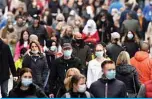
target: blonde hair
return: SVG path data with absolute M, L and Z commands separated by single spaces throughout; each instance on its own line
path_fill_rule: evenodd
M 30 50 L 33 43 L 37 45 L 38 47 L 39 52 L 42 53 L 41 47 L 39 42 L 35 40 L 35 41 L 30 42 L 29 47 Z
M 66 76 L 64 82 L 65 87 L 67 91 L 71 88 L 69 88 L 70 86 L 71 78 L 73 77 L 69 77 L 69 74 L 71 71 L 74 72 L 74 75 L 79 75 L 80 73 L 80 71 L 76 68 L 71 68 L 67 70 L 69 71 L 66 72 Z
M 126 64 L 130 64 L 130 57 L 128 52 L 124 51 L 122 51 L 119 55 L 116 62 L 117 67 L 119 65 Z

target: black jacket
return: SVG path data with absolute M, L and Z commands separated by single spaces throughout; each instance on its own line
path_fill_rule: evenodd
M 102 78 L 100 79 L 95 82 L 91 84 L 90 91 L 93 95 L 95 98 L 105 98 L 106 90 L 105 92 L 106 88 L 106 82 L 107 84 L 107 97 L 110 98 L 122 98 L 126 97 L 126 87 L 124 83 L 119 80 L 115 79 L 111 80 L 105 80 Z
M 83 44 L 79 46 L 78 47 L 75 43 L 73 46 L 73 53 L 72 54 L 77 57 L 81 59 L 84 66 L 85 64 L 86 66 L 86 62 L 89 62 L 91 59 L 91 51 L 89 46 L 84 44 Z
M 129 42 L 124 42 L 123 46 L 124 46 L 126 50 L 129 54 L 131 58 L 134 57 L 135 53 L 139 50 L 139 46 L 136 42 L 132 41 L 127 41 Z
M 9 98 L 47 98 L 47 96 L 45 94 L 37 85 L 33 84 L 30 85 L 28 90 L 22 90 L 20 89 L 21 85 L 21 83 L 19 83 L 16 87 L 9 92 Z
M 130 93 L 135 93 L 135 90 L 137 91 L 138 92 L 140 88 L 140 83 L 138 79 L 138 75 L 136 70 L 135 67 L 134 67 L 130 65 L 120 65 L 116 67 L 116 77 L 119 81 L 120 80 L 125 83 L 125 84 L 127 88 L 127 92 Z M 134 85 L 135 83 L 136 88 L 137 89 L 135 89 Z M 134 82 L 133 80 L 134 77 Z
M 34 59 L 34 56 L 30 55 L 27 54 L 24 58 L 22 65 L 23 65 L 23 69 L 25 67 L 32 69 L 33 75 L 33 82 L 38 85 L 39 85 L 39 87 L 43 88 L 44 87 L 44 83 L 46 80 L 47 74 L 48 76 L 48 71 L 49 71 L 46 59 L 44 55 L 42 55 L 38 56 L 37 60 Z
M 92 94 L 90 93 L 88 91 L 88 94 L 90 94 L 90 97 L 86 97 L 88 96 L 84 93 L 74 92 L 71 91 L 69 92 L 70 96 L 70 98 L 90 98 L 94 98 Z M 69 98 L 69 97 L 66 97 L 66 93 L 61 97 L 64 98 Z
M 84 68 L 80 59 L 76 57 L 72 57 L 71 59 L 67 60 L 66 61 L 63 57 L 59 57 L 61 58 L 56 59 L 52 64 L 50 71 L 49 84 L 50 88 L 48 89 L 50 89 L 50 93 L 52 93 L 56 94 L 57 92 L 60 88 L 64 88 L 64 81 L 66 72 L 69 68 L 73 68 L 73 67 L 77 68 L 82 72 L 83 72 L 83 68 Z
M 10 69 L 12 73 L 14 77 L 15 75 L 16 77 L 16 71 L 13 59 L 9 46 L 7 45 L 0 39 L 0 84 L 1 84 L 5 81 L 9 79 L 10 75 L 10 71 L 9 71 Z
M 39 25 L 39 26 L 35 28 L 36 27 L 31 26 L 27 28 L 29 29 L 26 30 L 28 30 L 30 34 L 34 34 L 38 36 L 40 44 L 43 46 L 44 44 L 44 39 L 46 42 L 48 38 L 48 34 L 44 26 L 43 25 Z
M 116 62 L 118 56 L 120 52 L 124 50 L 122 47 L 116 44 L 110 43 L 112 44 L 107 45 L 107 54 L 109 58 L 115 62 Z

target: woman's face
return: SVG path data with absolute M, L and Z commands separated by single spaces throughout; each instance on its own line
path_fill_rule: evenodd
M 69 77 L 73 77 L 71 76 L 75 75 L 74 71 L 69 71 L 68 75 L 66 76 Z
M 26 41 L 28 40 L 29 36 L 27 31 L 26 30 L 23 34 L 23 40 Z
M 27 79 L 32 79 L 32 74 L 30 72 L 26 72 L 20 77 L 23 78 L 27 78 L 25 79 L 29 78 Z
M 86 81 L 85 79 L 81 78 L 77 84 L 75 85 L 74 83 L 74 89 L 78 92 L 85 92 L 86 90 L 86 83 L 85 85 Z
M 32 43 L 31 48 L 32 51 L 39 51 L 38 46 L 34 43 Z

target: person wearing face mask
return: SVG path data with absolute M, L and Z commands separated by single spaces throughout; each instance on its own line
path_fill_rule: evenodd
M 33 82 L 33 77 L 32 73 L 33 73 L 31 69 L 27 68 L 22 68 L 24 69 L 21 69 L 19 76 L 19 81 L 18 85 L 13 88 L 9 93 L 9 98 L 47 98 L 47 97 L 40 87 L 39 87 L 35 84 Z
M 16 35 L 17 34 L 19 38 L 20 36 L 22 31 L 27 29 L 27 26 L 25 25 L 26 23 L 25 24 L 24 20 L 22 16 L 17 16 L 16 19 L 16 25 L 15 23 L 14 27 L 16 31 Z
M 101 63 L 107 59 L 104 57 L 105 49 L 104 48 L 101 44 L 97 44 L 95 48 L 95 54 L 96 58 L 90 61 L 89 60 L 87 75 L 87 88 L 90 88 L 90 85 L 94 82 L 98 80 L 102 75 L 103 74 L 102 71 L 101 67 Z
M 82 34 L 78 33 L 79 34 L 76 34 L 74 38 L 75 38 L 75 42 L 73 42 L 72 47 L 73 47 L 73 51 L 72 55 L 73 55 L 81 59 L 84 66 L 86 66 L 91 59 L 91 50 L 89 46 L 85 44 L 84 40 L 82 38 Z
M 62 57 L 55 59 L 55 60 L 52 64 L 51 68 L 50 69 L 49 85 L 50 86 L 49 90 L 51 91 L 49 91 L 50 95 L 48 96 L 53 97 L 57 97 L 56 95 L 59 89 L 64 88 L 64 80 L 66 72 L 69 68 L 75 68 L 79 69 L 81 73 L 84 73 L 84 67 L 81 60 L 78 58 L 73 56 L 72 54 L 73 50 L 71 44 L 69 43 L 64 43 L 62 47 L 62 51 L 63 55 Z
M 116 76 L 116 72 L 115 67 L 116 69 L 114 62 L 110 60 L 105 60 L 101 65 L 102 71 L 103 73 L 102 77 L 93 83 L 91 84 L 90 89 L 89 89 L 91 93 L 92 93 L 95 98 L 125 98 L 126 96 L 126 88 L 125 84 L 121 81 L 116 79 L 115 76 Z
M 129 54 L 131 58 L 132 58 L 139 49 L 138 39 L 137 41 L 136 36 L 133 32 L 129 31 L 126 36 L 122 46 L 125 48 L 125 49 Z
M 140 35 L 141 35 L 141 39 L 144 40 L 145 40 L 145 33 L 147 32 L 148 24 L 147 20 L 145 18 L 142 13 L 142 9 L 140 7 L 137 11 L 137 14 L 140 26 L 141 30 Z
M 25 56 L 23 60 L 22 66 L 23 68 L 26 67 L 32 69 L 33 73 L 33 82 L 39 86 L 40 88 L 44 89 L 45 87 L 45 83 L 47 79 L 47 76 L 49 71 L 46 58 L 42 52 L 41 53 L 41 49 L 38 41 L 33 41 L 29 44 L 29 48 L 30 52 L 27 54 Z
M 86 79 L 84 75 L 80 74 L 78 75 L 76 75 L 72 76 L 70 82 L 69 80 L 70 85 L 69 83 L 69 88 L 70 88 L 68 92 L 63 95 L 62 98 L 93 98 L 93 95 L 87 91 L 86 90 L 87 88 L 85 82 L 86 84 Z

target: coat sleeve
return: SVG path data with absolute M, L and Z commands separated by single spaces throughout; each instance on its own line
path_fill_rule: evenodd
M 28 54 L 24 57 L 23 61 L 22 66 L 22 68 L 29 68 L 30 67 L 31 59 L 29 55 Z
M 8 99 L 9 98 L 17 98 L 17 96 L 15 92 L 14 93 L 13 88 L 9 93 Z
M 6 49 L 8 53 L 8 62 L 10 63 L 8 63 L 11 70 L 11 73 L 14 75 L 12 76 L 17 76 L 16 71 L 16 70 L 13 58 L 9 47 L 8 45 Z
M 15 53 L 14 60 L 15 62 L 20 56 L 20 46 L 19 41 L 16 45 L 15 49 Z
M 38 98 L 48 98 L 46 94 L 45 95 L 44 91 L 39 88 L 37 88 L 36 94 Z
M 57 64 L 56 60 L 52 63 L 50 71 L 49 82 L 48 80 L 49 84 L 49 90 L 50 94 L 53 94 L 54 93 L 53 88 L 54 87 L 57 75 Z
M 125 84 L 123 82 L 121 89 L 120 97 L 118 98 L 126 98 L 127 96 L 127 90 Z
M 90 66 L 91 68 L 91 64 L 90 61 L 88 65 L 87 78 L 87 87 L 90 88 L 90 86 L 92 83 L 93 76 L 92 75 L 91 70 Z
M 48 74 L 49 69 L 48 68 L 46 57 L 44 57 L 44 63 L 43 72 L 43 76 L 42 74 L 43 78 L 43 81 L 46 82 Z
M 135 86 L 137 91 L 137 94 L 140 88 L 141 83 L 140 82 L 139 80 L 137 71 L 135 71 L 134 78 L 135 82 Z
M 137 96 L 137 98 L 146 98 L 146 91 L 144 83 L 142 86 L 141 84 L 141 87 Z

